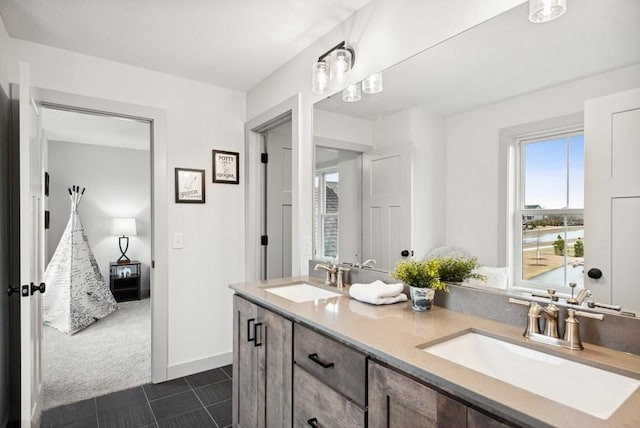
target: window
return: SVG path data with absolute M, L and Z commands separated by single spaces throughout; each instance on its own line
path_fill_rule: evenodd
M 337 259 L 339 248 L 338 238 L 339 234 L 339 221 L 338 217 L 339 209 L 339 174 L 336 169 L 317 171 L 314 182 L 314 213 L 315 219 L 314 223 L 315 227 L 314 233 L 315 251 L 315 257 L 322 259 Z
M 582 129 L 558 134 L 539 134 L 534 137 L 517 139 L 516 150 L 516 183 L 514 231 L 513 235 L 515 270 L 515 282 L 516 286 L 561 289 L 573 282 L 583 287 L 584 259 L 584 205 L 584 137 Z

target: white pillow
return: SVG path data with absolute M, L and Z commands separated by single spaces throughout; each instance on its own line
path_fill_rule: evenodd
M 480 266 L 473 271 L 473 272 L 487 277 L 487 281 L 485 282 L 481 280 L 470 278 L 465 281 L 470 285 L 495 288 L 500 289 L 507 289 L 508 285 L 509 269 L 505 267 L 500 267 Z

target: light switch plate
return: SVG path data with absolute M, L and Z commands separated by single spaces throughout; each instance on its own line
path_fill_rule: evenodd
M 173 234 L 173 238 L 172 245 L 173 249 L 183 249 L 184 247 L 184 238 L 183 233 L 175 233 Z

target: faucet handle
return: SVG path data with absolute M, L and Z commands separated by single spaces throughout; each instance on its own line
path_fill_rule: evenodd
M 565 321 L 565 329 L 564 340 L 567 344 L 567 347 L 572 350 L 582 350 L 584 348 L 581 342 L 579 328 L 579 322 L 575 317 L 582 317 L 600 320 L 604 318 L 602 314 L 596 314 L 580 311 L 573 309 L 567 309 L 568 318 Z
M 594 319 L 599 320 L 603 320 L 604 318 L 603 314 L 598 314 L 580 311 L 576 310 L 571 310 L 571 309 L 568 311 L 572 311 L 575 313 L 572 315 L 576 316 Z
M 509 303 L 516 304 L 523 306 L 527 306 L 527 307 L 531 306 L 531 302 L 519 299 L 511 298 L 508 299 Z

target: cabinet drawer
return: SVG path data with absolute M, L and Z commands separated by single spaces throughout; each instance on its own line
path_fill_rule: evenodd
M 293 381 L 294 385 L 293 402 L 294 427 L 312 427 L 331 428 L 335 427 L 348 428 L 365 426 L 365 411 L 318 380 L 296 364 L 294 366 Z
M 294 358 L 295 362 L 326 384 L 349 397 L 362 406 L 366 405 L 366 356 L 350 348 L 298 324 L 294 324 Z

